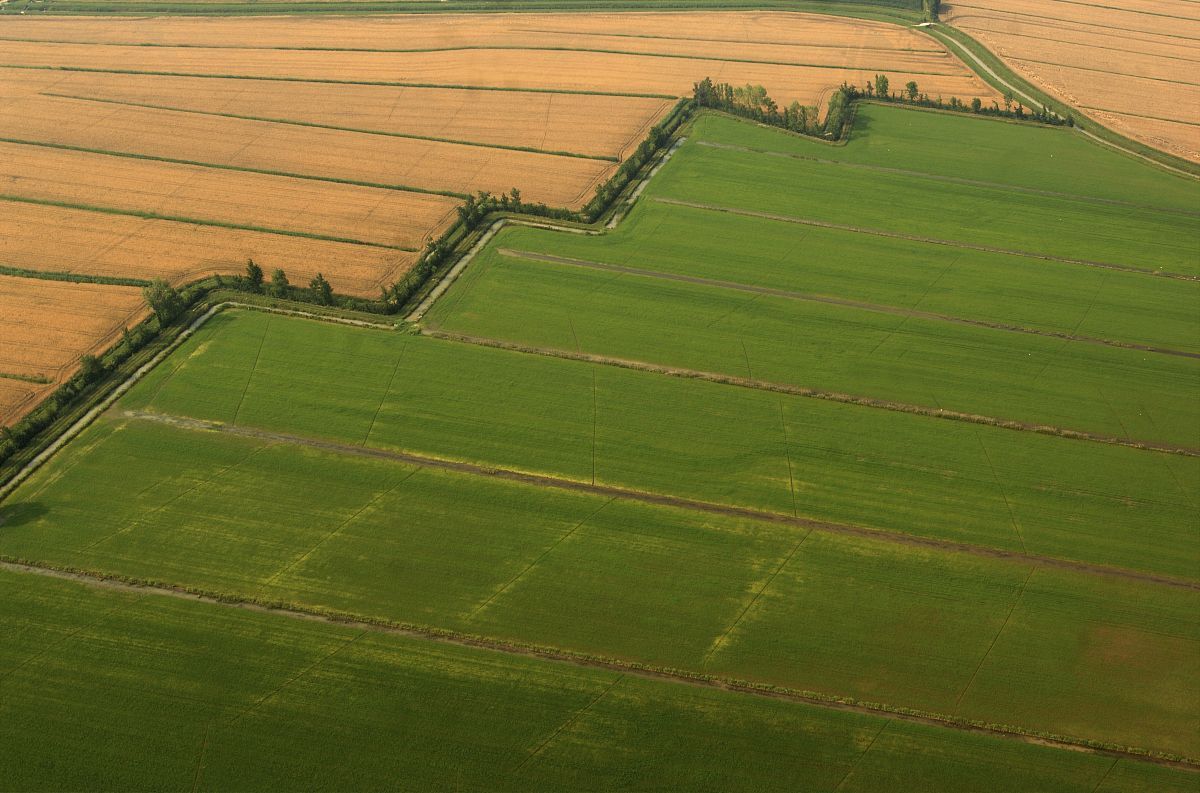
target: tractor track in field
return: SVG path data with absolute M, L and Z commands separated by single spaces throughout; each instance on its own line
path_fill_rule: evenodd
M 632 275 L 636 276 L 770 296 L 799 301 L 819 303 L 905 317 L 930 320 L 1003 331 L 1048 337 L 1057 339 L 1166 355 L 1200 359 L 1200 353 L 1022 326 L 960 317 L 939 313 L 853 300 L 818 294 L 805 293 L 722 280 L 691 276 L 506 248 L 497 248 L 499 255 L 522 259 Z
M 973 179 L 943 175 L 873 164 L 850 162 L 794 153 L 782 152 L 711 141 L 697 141 L 696 145 L 709 148 L 804 161 L 892 175 L 919 178 L 930 181 L 1061 199 L 1082 202 L 1200 218 L 1200 212 L 1083 195 Z
M 1200 282 L 1200 276 L 1095 260 L 1068 258 L 1030 251 L 1000 248 L 954 240 L 927 237 L 865 227 L 830 222 L 793 216 L 655 196 L 654 201 L 664 204 L 796 224 L 805 226 L 852 232 L 867 235 L 950 247 L 1061 263 L 1165 278 L 1182 281 Z
M 374 448 L 250 427 L 236 426 L 189 417 L 135 410 L 113 411 L 108 415 L 117 420 L 145 421 L 191 431 L 215 432 L 287 445 L 304 447 L 340 454 L 398 462 L 457 473 L 485 477 L 543 488 L 549 488 L 729 517 L 754 520 L 832 534 L 863 537 L 890 543 L 936 549 L 987 558 L 1011 560 L 1021 563 L 1034 563 L 1087 574 L 1200 591 L 1200 582 L 1134 570 L 952 541 L 848 524 L 837 523 L 788 514 L 697 500 L 665 494 L 486 465 L 407 451 Z
M 981 722 L 955 716 L 909 709 L 882 703 L 863 702 L 852 698 L 777 686 L 579 653 L 559 648 L 519 643 L 420 625 L 358 616 L 290 603 L 266 602 L 252 598 L 81 569 L 59 567 L 11 558 L 0 558 L 0 570 L 73 582 L 101 589 L 142 595 L 149 594 L 257 613 L 426 641 L 585 668 L 606 670 L 653 681 L 717 690 L 775 700 L 970 733 L 1065 750 L 1163 766 L 1193 772 L 1200 771 L 1200 761 L 1139 748 L 1100 743 L 1086 738 L 1038 733 L 1020 727 Z
M 674 367 L 642 361 L 553 348 L 536 347 L 497 339 L 478 337 L 423 327 L 420 334 L 433 338 L 536 355 L 611 366 L 687 379 L 696 379 L 720 384 L 873 408 L 928 417 L 1040 434 L 1075 440 L 1115 445 L 1148 451 L 1194 457 L 1200 457 L 1200 448 L 1189 447 L 1100 434 L 1050 425 L 1043 425 L 876 398 L 706 371 Z

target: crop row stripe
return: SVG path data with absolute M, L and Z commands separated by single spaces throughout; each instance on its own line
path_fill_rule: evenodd
M 817 531 L 830 534 L 860 536 L 896 544 L 911 545 L 988 558 L 997 558 L 1021 562 L 1034 561 L 1050 566 L 1098 576 L 1114 577 L 1165 586 L 1200 591 L 1200 582 L 1136 570 L 915 535 L 850 524 L 837 523 L 789 514 L 703 501 L 655 492 L 485 465 L 414 452 L 362 446 L 175 415 L 137 410 L 125 410 L 115 414 L 118 418 L 155 423 L 189 431 L 216 432 L 277 443 L 312 448 L 333 453 L 413 464 L 463 474 L 493 478 L 537 487 L 558 489 L 693 511 L 797 527 L 806 531 Z
M 951 323 L 1002 331 L 1042 336 L 1065 340 L 1181 357 L 1200 359 L 1200 353 L 1027 327 L 960 317 L 938 313 L 852 300 L 830 296 L 797 292 L 768 287 L 748 285 L 736 282 L 670 273 L 499 247 L 496 251 L 501 255 L 524 260 L 634 275 L 635 276 L 769 296 L 793 300 L 826 304 L 879 313 Z
M 798 217 L 697 202 L 692 202 L 656 196 L 653 201 L 665 204 L 750 217 L 821 228 L 825 228 L 893 239 L 901 239 L 956 248 L 1009 255 L 1117 271 L 1134 273 L 1185 281 L 1200 282 L 1200 275 L 1171 272 L 1115 263 L 1062 257 L 1037 252 L 1006 249 L 952 240 L 919 236 Z
M 0 569 L 13 573 L 33 575 L 75 582 L 91 587 L 176 598 L 224 607 L 420 640 L 426 640 L 553 663 L 608 670 L 665 683 L 717 689 L 739 694 L 792 702 L 803 705 L 986 735 L 998 738 L 1174 768 L 1191 772 L 1200 771 L 1200 760 L 1076 737 L 1043 733 L 1008 725 L 995 724 L 949 715 L 899 707 L 883 703 L 863 702 L 852 698 L 740 680 L 726 677 L 586 654 L 543 645 L 526 644 L 429 626 L 383 619 L 287 602 L 280 602 L 90 570 L 60 566 L 11 557 L 0 557 Z

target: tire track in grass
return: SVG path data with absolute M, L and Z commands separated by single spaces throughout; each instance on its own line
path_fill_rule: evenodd
M 865 749 L 854 761 L 838 784 L 834 789 L 834 793 L 841 790 L 857 768 L 873 747 L 884 730 L 893 722 L 889 719 L 882 724 L 879 730 L 875 733 Z
M 1003 622 L 984 653 L 968 681 L 956 699 L 952 713 L 957 714 L 963 699 L 974 683 L 986 660 L 995 646 L 1004 630 L 1005 630 L 1022 599 L 1029 582 L 1040 565 L 1034 563 L 1030 568 Z
M 519 773 L 543 751 L 551 743 L 563 732 L 571 727 L 589 710 L 595 705 L 624 679 L 626 674 L 618 674 L 616 678 L 595 697 L 582 708 L 574 713 L 549 736 L 543 741 L 514 769 L 514 773 Z
M 879 304 L 820 294 L 799 292 L 731 281 L 679 274 L 507 248 L 496 248 L 499 255 L 522 260 L 619 273 L 652 279 L 696 285 L 732 291 L 745 292 L 791 300 L 824 304 L 878 313 L 1045 337 L 1159 354 L 1200 359 L 1200 352 L 1196 352 L 1077 334 L 1087 313 L 1069 333 L 984 320 L 979 320 L 921 310 L 917 307 L 937 283 L 959 259 L 952 261 L 928 287 L 920 299 L 909 308 Z
M 653 197 L 655 202 L 671 205 L 808 226 L 824 228 L 892 239 L 898 239 L 984 252 L 1002 254 L 1108 270 L 1112 270 L 1184 281 L 1200 282 L 1200 275 L 1173 272 L 1110 262 L 1062 257 L 1036 252 L 994 247 L 960 241 L 911 235 L 879 229 L 856 226 L 725 206 L 660 197 Z
M 553 348 L 533 347 L 508 341 L 424 328 L 420 333 L 427 337 L 533 355 L 600 364 L 684 379 L 694 379 L 738 387 L 766 391 L 807 398 L 818 399 L 940 419 L 994 427 L 1014 431 L 1023 431 L 1081 441 L 1110 444 L 1150 451 L 1200 458 L 1200 448 L 1106 435 L 1063 427 L 1030 423 L 997 417 L 973 414 L 916 404 L 823 390 L 791 384 L 749 379 L 729 374 L 667 366 L 649 362 Z
M 64 580 L 113 591 L 155 594 L 223 608 L 230 608 L 344 628 L 351 627 L 362 631 L 441 643 L 505 655 L 579 667 L 610 670 L 625 676 L 665 683 L 717 690 L 830 710 L 853 713 L 1065 750 L 1140 762 L 1196 773 L 1200 771 L 1200 760 L 1134 747 L 1100 742 L 1082 737 L 1048 734 L 1022 727 L 971 720 L 956 716 L 916 710 L 880 703 L 864 703 L 852 698 L 752 682 L 584 654 L 547 646 L 523 644 L 431 627 L 383 620 L 287 603 L 264 603 L 219 593 L 77 569 L 65 569 L 0 557 L 0 570 Z

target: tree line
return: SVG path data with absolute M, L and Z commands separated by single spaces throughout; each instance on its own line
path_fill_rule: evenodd
M 888 75 L 878 74 L 862 88 L 844 82 L 830 97 L 824 119 L 820 118 L 818 106 L 805 106 L 796 101 L 782 109 L 761 85 L 734 86 L 727 83 L 715 83 L 708 77 L 694 84 L 693 97 L 697 105 L 715 109 L 801 134 L 839 141 L 847 131 L 851 120 L 853 101 L 863 99 L 906 104 L 930 108 L 1031 121 L 1053 125 L 1074 126 L 1073 116 L 1062 117 L 1045 107 L 1032 111 L 1015 101 L 1011 92 L 1005 94 L 1003 109 L 997 101 L 986 107 L 978 97 L 967 104 L 955 96 L 946 101 L 940 96 L 933 98 L 922 92 L 916 81 L 908 81 L 901 90 L 892 90 Z

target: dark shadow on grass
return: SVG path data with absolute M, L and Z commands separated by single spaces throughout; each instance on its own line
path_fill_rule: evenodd
M 0 506 L 0 531 L 34 522 L 49 513 L 49 509 L 39 502 L 20 502 Z

